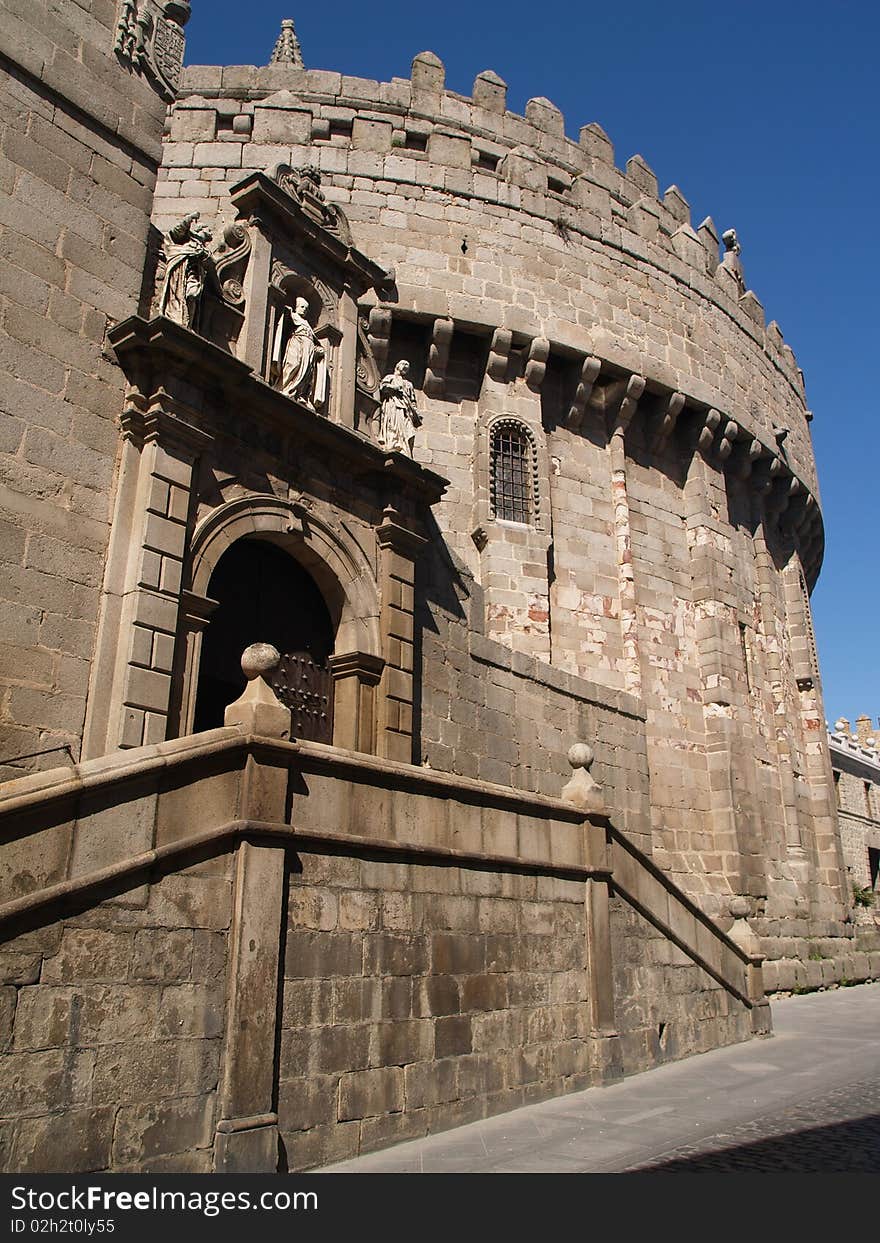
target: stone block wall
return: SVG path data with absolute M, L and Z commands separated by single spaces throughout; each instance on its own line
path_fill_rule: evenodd
M 751 1033 L 751 1017 L 748 1010 L 645 920 L 636 910 L 619 899 L 611 899 L 610 912 L 614 967 L 615 1014 L 620 1034 L 620 1055 L 624 1075 L 636 1073 L 666 1061 L 747 1039 Z
M 586 1086 L 590 1083 L 590 1038 L 586 994 L 583 883 L 521 873 L 390 861 L 377 856 L 301 854 L 302 872 L 291 876 L 285 966 L 279 1093 L 279 1123 L 290 1169 L 303 1168 L 466 1122 L 531 1101 Z
M 8 1171 L 138 1170 L 208 1172 L 212 1167 L 217 1087 L 225 1009 L 227 937 L 231 915 L 231 874 L 228 855 L 165 876 L 149 886 L 88 907 L 81 913 L 7 939 L 0 950 L 0 1164 Z
M 829 739 L 842 849 L 850 884 L 856 889 L 874 891 L 874 902 L 872 906 L 857 904 L 852 913 L 863 931 L 880 925 L 880 877 L 877 872 L 880 861 L 880 758 L 871 719 L 864 716 L 856 719 L 856 732 L 851 734 L 849 721 L 843 718 L 837 721 Z
M 607 805 L 613 810 L 614 821 L 642 849 L 650 852 L 650 798 L 644 717 L 636 698 L 563 671 L 483 635 L 483 592 L 459 562 L 451 574 L 443 552 L 437 549 L 417 565 L 417 647 L 421 660 L 420 737 L 415 739 L 415 759 L 433 768 L 550 795 L 556 795 L 571 774 L 566 755 L 573 742 L 586 740 L 595 750 L 594 776 L 604 786 Z
M 394 861 L 375 855 L 303 853 L 290 881 L 280 1057 L 279 1124 L 289 1169 L 304 1169 L 461 1124 L 537 1100 L 586 1087 L 600 1075 L 590 1026 L 583 882 L 527 872 Z M 623 1074 L 751 1036 L 751 1013 L 619 898 L 611 903 L 615 1008 Z
M 140 295 L 153 191 L 160 155 L 165 105 L 150 86 L 120 65 L 112 53 L 117 16 L 115 0 L 94 0 L 87 5 L 5 0 L 0 6 L 4 67 L 0 77 L 0 360 L 0 413 L 0 479 L 2 655 L 0 690 L 0 776 L 61 763 L 65 745 L 78 759 L 109 523 L 123 389 L 123 377 L 103 346 L 107 325 L 136 311 Z M 4 760 L 33 752 L 51 752 L 6 768 Z

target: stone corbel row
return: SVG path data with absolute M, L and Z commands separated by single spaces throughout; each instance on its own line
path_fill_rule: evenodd
M 777 430 L 778 453 L 774 451 L 730 417 L 713 407 L 704 411 L 696 436 L 696 450 L 708 461 L 713 461 L 738 479 L 749 482 L 759 495 L 766 496 L 767 513 L 777 522 L 786 513 L 812 574 L 817 573 L 823 541 L 821 518 L 815 500 L 789 467 L 781 447 L 786 429 Z M 589 354 L 581 359 L 579 381 L 563 424 L 571 431 L 580 430 L 588 407 L 604 419 L 608 435 L 625 435 L 647 387 L 646 377 L 634 374 L 599 384 L 603 360 Z M 456 322 L 447 316 L 434 318 L 425 377 L 425 393 L 435 397 L 443 395 L 450 348 Z M 673 390 L 659 396 L 650 414 L 654 425 L 648 437 L 652 452 L 659 453 L 674 432 L 688 401 L 685 393 Z M 509 382 L 514 341 L 513 330 L 501 327 L 494 330 L 486 364 L 486 376 L 498 383 Z M 545 336 L 535 336 L 524 349 L 523 379 L 532 392 L 541 392 L 553 344 Z M 392 310 L 376 306 L 370 310 L 368 337 L 380 370 L 386 363 L 392 323 Z
M 785 516 L 787 529 L 793 534 L 809 577 L 814 578 L 818 571 L 824 540 L 821 518 L 815 499 L 800 479 L 795 476 L 781 453 L 776 453 L 756 437 L 750 437 L 733 419 L 727 419 L 715 408 L 705 412 L 697 438 L 698 450 L 706 460 L 716 460 L 736 478 L 749 484 L 752 490 L 762 499 L 768 517 L 778 525 Z

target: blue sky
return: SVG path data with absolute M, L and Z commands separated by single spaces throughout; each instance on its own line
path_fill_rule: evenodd
M 618 167 L 638 151 L 654 169 L 663 188 L 675 182 L 689 200 L 695 225 L 710 214 L 719 229 L 737 227 L 747 280 L 764 304 L 767 320 L 776 319 L 805 373 L 826 527 L 826 557 L 813 602 L 828 719 L 880 714 L 878 542 L 880 413 L 872 380 L 878 359 L 878 207 L 880 184 L 877 47 L 880 43 L 880 9 L 875 0 L 778 0 L 699 3 L 694 0 L 632 0 L 618 5 L 447 1 L 444 5 L 336 3 L 295 6 L 279 0 L 195 0 L 188 35 L 188 63 L 267 63 L 282 17 L 294 17 L 307 65 L 373 78 L 408 77 L 413 55 L 428 48 L 444 59 L 449 88 L 469 94 L 476 73 L 491 67 L 508 82 L 508 107 L 521 112 L 528 97 L 546 95 L 563 110 L 571 137 L 587 122 L 599 121 L 614 142 Z

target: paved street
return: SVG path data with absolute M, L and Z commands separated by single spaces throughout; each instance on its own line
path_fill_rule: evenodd
M 774 1036 L 693 1057 L 604 1088 L 594 1088 L 332 1166 L 326 1171 L 375 1172 L 621 1172 L 642 1169 L 675 1172 L 880 1172 L 880 983 L 794 997 L 773 1003 Z

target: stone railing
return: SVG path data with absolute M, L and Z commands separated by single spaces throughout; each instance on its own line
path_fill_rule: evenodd
M 745 921 L 725 935 L 608 822 L 600 789 L 590 774 L 592 750 L 580 743 L 569 754 L 574 776 L 557 799 L 316 743 L 287 740 L 291 718 L 263 679 L 278 654 L 261 644 L 242 662 L 250 681 L 244 695 L 227 710 L 224 729 L 126 751 L 7 783 L 0 794 L 0 931 L 14 958 L 19 944 L 34 953 L 33 935 L 109 901 L 128 909 L 114 936 L 121 941 L 154 887 L 159 892 L 168 873 L 189 874 L 221 856 L 232 856 L 232 917 L 226 951 L 225 1051 L 217 1094 L 213 1168 L 232 1171 L 276 1169 L 279 1127 L 274 1065 L 280 1023 L 278 980 L 284 953 L 291 852 L 379 860 L 379 868 L 455 869 L 473 876 L 542 877 L 545 884 L 582 882 L 584 891 L 573 942 L 586 945 L 583 999 L 594 1082 L 616 1077 L 623 1067 L 615 1010 L 611 898 L 618 896 L 724 988 L 745 1023 L 737 1032 L 767 1032 L 769 1023 L 758 958 Z M 50 986 L 67 984 L 66 967 L 50 967 Z M 43 987 L 38 964 L 27 980 L 37 991 Z M 63 935 L 87 936 L 76 921 Z M 360 951 L 349 970 L 359 979 Z M 432 970 L 441 975 L 450 969 L 437 961 Z M 186 910 L 175 918 L 186 929 Z

